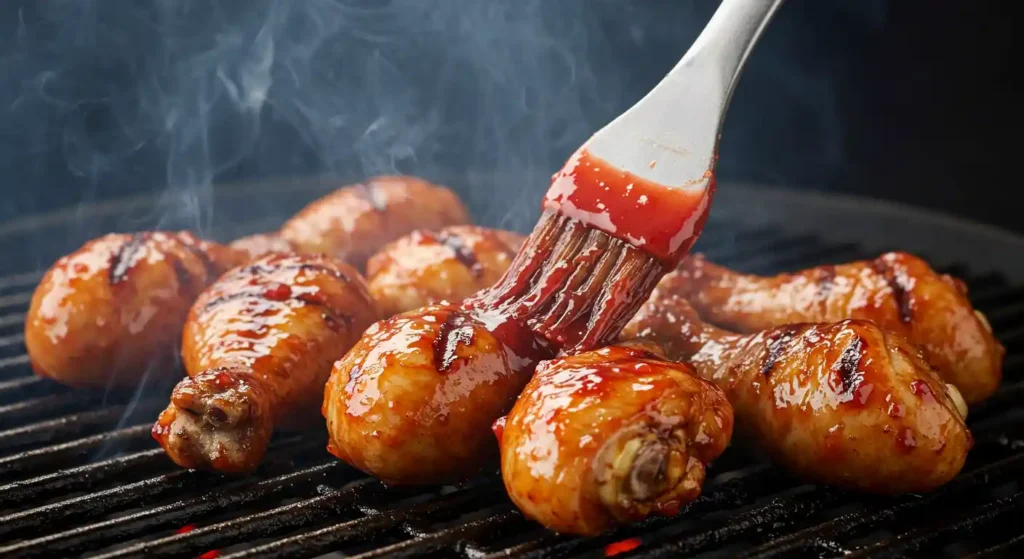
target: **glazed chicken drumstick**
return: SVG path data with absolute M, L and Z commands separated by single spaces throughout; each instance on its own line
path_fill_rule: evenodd
M 871 320 L 886 330 L 901 334 L 923 351 L 925 357 L 944 379 L 957 387 L 968 403 L 976 403 L 991 395 L 1001 380 L 1004 348 L 994 336 L 986 318 L 968 302 L 965 284 L 947 275 L 937 274 L 924 260 L 905 253 L 887 253 L 873 260 L 815 268 L 792 274 L 764 277 L 741 274 L 716 265 L 697 255 L 686 258 L 677 270 L 685 280 L 677 283 L 678 293 L 688 299 L 701 316 L 710 322 L 741 332 L 754 332 L 795 322 L 834 322 L 848 318 Z
M 460 481 L 478 472 L 498 452 L 489 426 L 509 410 L 539 361 L 552 355 L 525 326 L 493 314 L 480 313 L 448 304 L 439 304 L 397 315 L 372 325 L 350 351 L 336 363 L 323 393 L 323 414 L 326 419 L 329 436 L 328 450 L 340 459 L 391 484 L 430 484 Z
M 654 294 L 622 332 L 623 339 L 637 337 L 658 343 L 671 359 L 691 362 L 699 375 L 723 388 L 735 411 L 738 431 L 801 479 L 876 493 L 926 492 L 948 482 L 960 471 L 973 440 L 964 422 L 966 407 L 955 388 L 941 381 L 915 348 L 898 334 L 885 331 L 872 322 L 849 319 L 834 323 L 805 323 L 788 325 L 749 335 L 736 335 L 702 323 L 688 302 L 677 294 L 678 284 L 690 280 L 677 272 L 663 278 Z
M 244 255 L 221 245 L 201 240 L 187 232 L 142 232 L 131 234 L 110 234 L 88 242 L 75 252 L 59 259 L 45 274 L 34 292 L 26 319 L 25 343 L 34 372 L 75 387 L 133 387 L 149 373 L 163 375 L 173 370 L 181 332 L 189 308 L 199 293 L 227 269 L 244 260 Z
M 495 283 L 508 268 L 523 239 L 520 235 L 511 232 L 470 225 L 457 225 L 443 228 L 437 231 L 418 230 L 387 245 L 367 262 L 367 274 L 371 293 L 374 297 L 383 316 L 390 316 L 443 301 L 455 303 Z
M 182 355 L 189 376 L 175 387 L 170 403 L 153 428 L 153 435 L 174 461 L 183 467 L 212 469 L 227 472 L 244 472 L 254 469 L 261 461 L 274 428 L 289 430 L 311 426 L 315 421 L 324 386 L 334 361 L 342 357 L 378 315 L 364 281 L 352 267 L 323 255 L 309 256 L 270 254 L 228 272 L 195 301 L 184 329 Z
M 495 423 L 494 430 L 500 444 L 502 476 L 509 496 L 526 516 L 557 532 L 594 536 L 619 524 L 638 521 L 653 515 L 672 516 L 701 493 L 706 466 L 724 451 L 732 435 L 733 411 L 721 390 L 696 376 L 689 364 L 673 363 L 654 353 L 659 348 L 618 345 L 542 362 L 507 417 Z
M 278 235 L 296 251 L 302 253 L 326 253 L 344 261 L 362 271 L 368 258 L 389 242 L 418 229 L 436 230 L 449 225 L 469 224 L 470 220 L 468 210 L 453 191 L 418 178 L 409 176 L 382 176 L 369 179 L 362 183 L 343 187 L 311 203 L 297 213 L 282 226 Z

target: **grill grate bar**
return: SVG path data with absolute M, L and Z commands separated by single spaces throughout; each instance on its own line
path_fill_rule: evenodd
M 137 533 L 152 533 L 159 529 L 184 525 L 215 513 L 238 507 L 251 506 L 272 497 L 282 496 L 287 491 L 292 492 L 305 491 L 315 482 L 331 474 L 340 475 L 348 468 L 340 462 L 334 461 L 252 484 L 246 481 L 227 485 L 214 492 L 197 497 L 178 501 L 132 514 L 54 534 L 50 534 L 34 540 L 23 541 L 7 547 L 0 547 L 0 554 L 36 552 L 42 555 L 57 552 L 68 554 L 98 549 Z
M 972 286 L 969 292 L 970 298 L 978 306 L 982 306 L 994 308 L 1001 305 L 1013 304 L 1024 298 L 1024 286 L 1018 285 L 1009 286 L 1005 285 L 1001 285 L 984 289 L 977 289 Z
M 31 293 L 16 293 L 9 295 L 0 295 L 0 308 L 4 308 L 27 305 L 31 299 Z
M 846 556 L 851 558 L 871 556 L 876 557 L 902 557 L 909 553 L 919 552 L 922 548 L 938 539 L 946 537 L 952 532 L 973 530 L 979 524 L 988 523 L 1012 514 L 1018 513 L 1024 506 L 1024 492 L 1019 492 L 1012 496 L 986 503 L 972 510 L 968 516 L 958 518 L 954 521 L 945 523 L 941 526 L 926 526 L 912 531 L 897 538 L 898 545 L 882 549 L 882 544 L 878 544 L 861 549 Z
M 1018 405 L 1024 398 L 1024 380 L 1012 383 L 1003 383 L 992 396 L 971 408 L 968 416 L 971 420 L 973 424 L 979 416 L 985 417 L 999 412 L 1008 410 L 1013 406 Z
M 22 287 L 36 284 L 42 277 L 42 272 L 28 272 L 26 273 L 22 273 L 0 277 L 0 289 L 6 289 L 12 287 Z
M 1013 538 L 1005 542 L 983 550 L 968 556 L 968 559 L 981 559 L 987 557 L 1020 557 L 1024 551 L 1024 534 Z
M 749 551 L 747 556 L 752 559 L 780 556 L 785 555 L 814 546 L 818 541 L 833 541 L 847 538 L 851 534 L 878 527 L 898 517 L 912 515 L 939 502 L 969 494 L 979 486 L 1002 480 L 1024 468 L 1024 454 L 1018 454 L 1001 460 L 963 473 L 945 486 L 917 501 L 901 502 L 891 506 L 871 511 L 860 511 L 841 516 L 820 524 L 789 534 Z
M 0 403 L 8 403 L 12 401 L 44 393 L 55 393 L 63 390 L 62 386 L 37 376 L 24 376 L 5 381 L 0 381 Z
M 999 331 L 1003 329 L 1020 323 L 1022 316 L 1024 316 L 1024 300 L 992 307 L 986 306 L 989 310 L 985 313 L 988 320 L 995 330 Z M 982 306 L 975 303 L 978 307 Z
M 89 490 L 111 479 L 120 479 L 124 475 L 135 473 L 150 472 L 159 467 L 165 469 L 172 464 L 166 457 L 162 449 L 151 449 L 128 455 L 51 473 L 41 476 L 0 486 L 0 507 L 19 501 L 32 502 L 62 493 Z
M 85 515 L 93 516 L 110 512 L 127 504 L 150 503 L 180 489 L 193 489 L 212 482 L 217 486 L 229 477 L 209 472 L 176 468 L 158 448 L 69 470 L 65 470 L 9 486 L 15 491 L 20 489 L 41 491 L 51 494 L 57 491 L 89 490 L 104 479 L 125 479 L 119 474 L 126 473 L 136 476 L 160 472 L 158 476 L 26 510 L 0 518 L 0 537 L 15 528 L 44 533 L 52 531 L 52 523 L 57 520 Z M 308 450 L 313 446 L 310 441 L 292 439 L 274 447 L 278 454 L 265 468 L 269 469 L 282 462 L 284 448 L 291 455 L 300 450 Z M 0 487 L 0 497 L 7 500 L 10 490 Z M 56 482 L 38 488 L 46 478 L 53 478 Z M 35 494 L 21 499 L 38 499 Z
M 644 545 L 633 553 L 622 554 L 624 558 L 637 555 L 648 557 L 669 556 L 673 557 L 693 555 L 707 551 L 732 539 L 757 534 L 765 536 L 780 528 L 796 525 L 803 519 L 819 514 L 840 500 L 840 493 L 831 490 L 803 487 L 791 493 L 774 497 L 766 504 L 738 514 L 729 512 L 728 522 L 714 522 L 714 528 L 701 531 L 694 530 L 690 536 L 680 540 L 679 534 L 670 534 L 671 539 L 661 542 L 656 546 Z
M 115 405 L 93 411 L 72 414 L 53 419 L 30 424 L 0 432 L 0 452 L 9 451 L 44 442 L 54 443 L 67 441 L 75 436 L 79 436 L 101 428 L 107 428 L 116 425 L 130 415 L 139 414 L 148 417 L 160 409 L 153 405 L 155 401 L 136 405 Z
M 224 557 L 282 557 L 313 556 L 335 549 L 340 545 L 366 539 L 369 535 L 379 536 L 406 523 L 408 532 L 417 531 L 408 524 L 418 518 L 445 515 L 479 505 L 481 501 L 500 496 L 502 488 L 497 482 L 449 494 L 437 499 L 411 506 L 401 506 L 380 510 L 375 507 L 360 507 L 366 516 L 328 526 L 314 531 L 293 536 L 237 552 Z M 457 528 L 432 534 L 426 534 L 402 543 L 417 542 L 415 553 L 423 553 L 427 547 L 432 549 L 456 544 L 465 534 L 456 532 Z M 510 504 L 505 503 L 505 513 L 509 512 Z M 519 517 L 518 513 L 514 513 L 511 518 Z
M 12 368 L 29 364 L 29 359 L 26 354 L 16 356 L 0 358 L 0 370 L 8 368 Z
M 5 351 L 12 347 L 19 350 L 22 349 L 22 345 L 24 341 L 24 335 L 20 333 L 1 337 L 0 338 L 0 349 Z
M 0 328 L 4 328 L 12 326 L 20 328 L 23 326 L 26 317 L 26 313 L 11 313 L 0 316 Z
M 0 538 L 16 531 L 19 535 L 32 537 L 51 532 L 55 526 L 66 520 L 83 517 L 97 517 L 114 509 L 125 505 L 144 506 L 155 502 L 160 498 L 182 490 L 197 487 L 203 479 L 211 477 L 204 472 L 180 469 L 159 476 L 65 500 L 60 502 L 11 514 L 0 518 Z
M 100 402 L 95 396 L 66 392 L 60 394 L 48 395 L 0 406 L 0 423 L 7 425 L 14 425 L 54 415 L 55 410 L 58 413 L 68 413 L 94 406 Z
M 254 514 L 198 528 L 186 533 L 174 535 L 143 543 L 99 556 L 105 559 L 143 555 L 150 557 L 175 557 L 190 554 L 200 553 L 209 548 L 221 547 L 230 543 L 282 533 L 294 528 L 329 519 L 333 515 L 342 514 L 360 500 L 384 496 L 387 492 L 382 483 L 372 478 L 365 478 L 342 490 L 331 490 L 326 494 Z
M 139 442 L 151 443 L 150 434 L 151 425 L 147 423 L 114 431 L 108 432 L 61 444 L 50 446 L 0 458 L 0 480 L 16 474 L 22 474 L 44 465 L 51 467 L 81 461 L 97 453 L 105 448 L 121 447 L 128 443 Z
M 461 540 L 475 537 L 487 531 L 498 529 L 505 523 L 516 519 L 521 515 L 509 504 L 504 504 L 499 507 L 501 511 L 495 515 L 462 523 L 451 529 L 442 532 L 423 535 L 413 539 L 352 556 L 359 559 L 367 559 L 382 557 L 420 556 L 427 553 L 433 553 L 455 545 Z
M 761 464 L 738 471 L 730 472 L 726 481 L 712 480 L 704 489 L 702 495 L 684 507 L 679 518 L 687 519 L 714 513 L 721 510 L 741 507 L 758 499 L 792 489 L 794 481 L 781 470 Z M 555 536 L 555 542 L 539 540 L 527 542 L 485 555 L 486 559 L 495 559 L 512 555 L 530 558 L 557 556 L 566 556 L 583 548 L 610 543 L 632 535 L 641 534 L 652 529 L 673 523 L 673 519 L 655 518 L 640 523 L 624 527 L 614 532 L 589 539 L 570 538 Z

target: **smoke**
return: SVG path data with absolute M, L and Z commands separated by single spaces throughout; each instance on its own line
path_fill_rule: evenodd
M 445 0 L 153 0 L 17 0 L 0 8 L 0 70 L 6 78 L 0 89 L 0 170 L 7 180 L 3 218 L 124 195 L 156 194 L 156 208 L 122 215 L 118 229 L 185 227 L 216 235 L 226 215 L 263 223 L 284 218 L 295 208 L 255 196 L 245 201 L 246 211 L 215 205 L 214 186 L 283 177 L 336 176 L 338 183 L 384 173 L 414 173 L 455 187 L 481 223 L 527 230 L 538 213 L 538 201 L 551 173 L 594 131 L 639 99 L 681 56 L 715 9 L 716 3 L 692 1 L 637 4 L 607 0 L 456 2 Z M 843 107 L 836 102 L 848 79 L 837 57 L 792 62 L 832 31 L 812 27 L 799 13 L 812 9 L 800 3 L 785 6 L 751 59 L 727 121 L 720 169 L 725 177 L 787 180 L 777 161 L 838 176 L 845 160 Z M 884 17 L 884 3 L 872 0 L 840 13 L 858 25 L 876 26 Z M 305 191 L 288 199 L 294 207 L 312 196 Z M 72 236 L 99 234 L 84 227 Z
M 0 91 L 3 143 L 0 156 L 17 173 L 12 182 L 19 185 L 55 181 L 67 186 L 47 189 L 62 200 L 41 199 L 37 189 L 13 189 L 19 215 L 38 207 L 71 206 L 110 196 L 151 192 L 160 196 L 155 210 L 122 217 L 121 228 L 185 227 L 208 232 L 217 217 L 212 184 L 279 176 L 337 175 L 343 181 L 375 174 L 408 172 L 455 184 L 482 218 L 494 222 L 529 219 L 547 177 L 575 146 L 624 106 L 622 75 L 598 81 L 592 60 L 615 49 L 598 29 L 610 12 L 620 17 L 630 11 L 609 2 L 478 2 L 435 0 L 395 0 L 388 2 L 317 0 L 293 2 L 271 0 L 157 1 L 54 0 L 16 3 L 6 8 L 3 24 L 8 37 L 0 67 L 9 78 Z M 280 211 L 272 205 L 252 201 L 261 213 Z M 615 41 L 637 42 L 636 34 Z M 14 159 L 28 156 L 35 165 Z

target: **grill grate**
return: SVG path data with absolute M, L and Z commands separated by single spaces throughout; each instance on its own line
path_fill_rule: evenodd
M 323 450 L 324 432 L 278 438 L 257 474 L 242 478 L 179 469 L 167 460 L 149 437 L 149 425 L 166 402 L 167 387 L 142 390 L 146 396 L 77 392 L 31 375 L 22 346 L 23 315 L 38 274 L 18 274 L 0 280 L 0 556 L 70 556 L 87 553 L 100 557 L 196 556 L 215 549 L 224 557 L 306 557 L 337 552 L 356 557 L 400 556 L 425 554 L 466 558 L 604 556 L 626 539 L 622 558 L 712 554 L 760 557 L 797 556 L 1004 556 L 1024 548 L 1024 539 L 1016 521 L 1024 505 L 1024 409 L 1014 409 L 1024 394 L 1024 285 L 1011 285 L 997 275 L 972 276 L 964 266 L 949 269 L 967 281 L 974 303 L 986 313 L 1008 350 L 1005 382 L 994 397 L 971 411 L 969 422 L 977 441 L 962 474 L 932 494 L 885 498 L 864 496 L 803 484 L 738 449 L 730 449 L 711 469 L 704 494 L 675 519 L 653 519 L 594 539 L 555 535 L 522 518 L 505 496 L 496 471 L 460 487 L 388 488 L 329 457 Z M 854 244 L 827 243 L 813 236 L 789 234 L 775 227 L 727 228 L 712 220 L 697 247 L 715 260 L 748 272 L 768 273 L 871 256 Z

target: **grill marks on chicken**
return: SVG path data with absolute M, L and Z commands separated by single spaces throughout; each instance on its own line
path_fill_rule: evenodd
M 112 256 L 109 268 L 109 281 L 111 285 L 119 284 L 127 278 L 127 273 L 134 265 L 136 257 L 146 239 L 146 233 L 135 233 L 128 238 Z
M 444 228 L 438 231 L 417 230 L 389 244 L 371 258 L 367 265 L 370 288 L 384 316 L 390 316 L 443 301 L 457 303 L 498 281 L 508 268 L 523 237 L 514 233 L 470 225 L 458 225 Z
M 912 280 L 895 268 L 888 259 L 880 258 L 870 262 L 872 269 L 884 279 L 889 288 L 898 311 L 899 320 L 905 324 L 910 324 L 913 320 L 915 302 L 910 290 L 913 289 Z
M 619 524 L 639 521 L 652 516 L 672 516 L 700 494 L 707 465 L 724 451 L 732 434 L 733 412 L 722 391 L 697 376 L 689 365 L 673 363 L 645 348 L 619 345 L 543 362 L 506 418 L 496 423 L 494 430 L 500 444 L 502 477 L 509 495 L 524 514 L 551 529 L 564 533 L 597 535 Z
M 676 272 L 685 280 L 676 283 L 677 294 L 687 299 L 704 319 L 727 328 L 748 333 L 799 322 L 834 322 L 849 318 L 871 320 L 884 329 L 900 334 L 922 350 L 926 359 L 944 379 L 957 387 L 969 403 L 981 402 L 996 389 L 1001 379 L 1005 349 L 993 335 L 986 319 L 970 305 L 963 283 L 949 276 L 936 273 L 923 260 L 905 253 L 887 253 L 873 260 L 815 268 L 796 273 L 767 277 L 740 274 L 716 265 L 697 255 L 686 258 Z
M 221 245 L 201 240 L 187 232 L 143 232 L 132 234 L 110 234 L 88 242 L 76 251 L 60 259 L 47 271 L 34 292 L 26 320 L 25 341 L 34 370 L 39 374 L 73 386 L 104 386 L 133 387 L 149 372 L 163 374 L 172 370 L 181 332 L 189 307 L 201 291 L 223 271 L 243 260 L 244 255 Z
M 761 374 L 767 376 L 771 374 L 775 367 L 783 352 L 788 346 L 792 340 L 797 328 L 790 326 L 786 326 L 778 329 L 772 333 L 766 357 L 761 364 L 760 370 Z
M 973 440 L 964 422 L 966 407 L 955 388 L 942 382 L 915 347 L 899 334 L 888 332 L 869 321 L 849 319 L 831 323 L 798 323 L 747 335 L 733 334 L 705 324 L 678 291 L 689 279 L 675 272 L 667 276 L 623 332 L 624 338 L 637 337 L 660 344 L 670 358 L 689 362 L 702 377 L 717 384 L 726 393 L 736 413 L 737 429 L 782 465 L 805 480 L 878 493 L 896 493 L 932 490 L 950 480 L 961 470 Z
M 495 314 L 482 313 L 447 304 L 439 304 L 397 315 L 372 325 L 346 356 L 336 363 L 323 395 L 323 414 L 327 422 L 330 439 L 328 450 L 340 459 L 391 484 L 433 484 L 461 481 L 478 472 L 497 452 L 490 430 L 491 423 L 509 411 L 539 361 L 552 355 L 525 326 Z
M 363 330 L 377 318 L 377 312 L 364 281 L 353 268 L 323 255 L 310 256 L 271 254 L 228 272 L 200 296 L 193 306 L 184 330 L 182 356 L 189 378 L 180 382 L 172 394 L 170 406 L 161 414 L 152 433 L 176 464 L 191 468 L 205 468 L 229 472 L 252 471 L 261 461 L 273 430 L 304 428 L 316 422 L 316 409 L 332 365 L 354 344 Z

